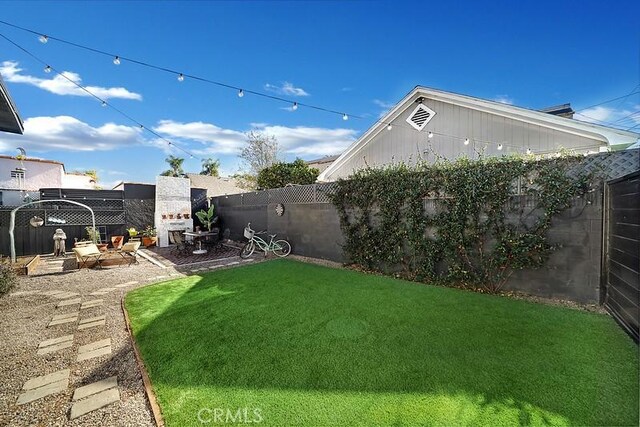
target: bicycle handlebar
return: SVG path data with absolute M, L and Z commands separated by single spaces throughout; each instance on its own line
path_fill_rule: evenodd
M 267 233 L 267 230 L 259 231 L 255 231 L 250 228 L 250 224 L 251 224 L 249 221 L 246 228 L 249 230 L 254 232 L 254 234 L 263 234 Z

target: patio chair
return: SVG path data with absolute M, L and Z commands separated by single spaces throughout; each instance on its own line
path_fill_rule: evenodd
M 117 251 L 120 255 L 126 262 L 128 266 L 139 263 L 137 256 L 137 252 L 141 244 L 141 241 L 130 241 L 125 244 Z
M 73 248 L 75 254 L 78 267 L 80 269 L 84 267 L 88 267 L 88 262 L 93 261 L 95 266 L 102 268 L 100 264 L 100 260 L 104 252 L 101 252 L 95 244 L 91 243 L 92 244 L 87 244 L 78 246 Z
M 188 255 L 193 250 L 194 246 L 193 242 L 187 241 L 182 233 L 184 232 L 180 230 L 169 230 L 169 242 L 175 244 L 175 247 L 172 252 L 174 252 L 179 255 Z

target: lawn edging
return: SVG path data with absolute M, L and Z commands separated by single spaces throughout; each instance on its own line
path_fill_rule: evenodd
M 152 387 L 151 381 L 145 366 L 138 347 L 133 335 L 129 317 L 125 305 L 125 295 L 121 300 L 121 307 L 124 317 L 127 331 L 135 356 L 136 362 L 138 369 L 141 374 L 144 386 L 145 393 L 148 400 L 151 411 L 153 415 L 154 421 L 157 427 L 164 427 L 165 423 L 163 418 L 162 413 L 155 394 Z

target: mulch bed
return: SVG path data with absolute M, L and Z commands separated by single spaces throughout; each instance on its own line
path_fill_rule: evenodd
M 164 247 L 155 247 L 147 248 L 147 251 L 151 252 L 161 260 L 163 259 L 175 265 L 184 265 L 208 261 L 212 261 L 239 255 L 239 249 L 221 244 L 214 247 L 208 248 L 208 252 L 205 254 L 196 255 L 192 254 L 181 255 L 176 252 L 174 246 Z

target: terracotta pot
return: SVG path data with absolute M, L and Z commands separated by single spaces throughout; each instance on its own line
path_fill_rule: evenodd
M 190 215 L 191 214 L 186 213 L 182 216 L 184 216 L 184 219 L 189 219 Z
M 148 247 L 155 246 L 157 243 L 157 237 L 142 237 L 141 241 L 143 246 Z
M 182 219 L 182 214 L 178 213 L 176 217 L 178 219 Z
M 169 214 L 168 217 L 169 215 L 169 219 L 173 219 L 174 218 L 174 214 Z
M 106 252 L 107 250 L 108 244 L 104 243 L 98 243 L 96 245 L 101 252 Z
M 167 215 L 166 214 L 162 214 L 162 219 L 165 220 L 167 219 Z

